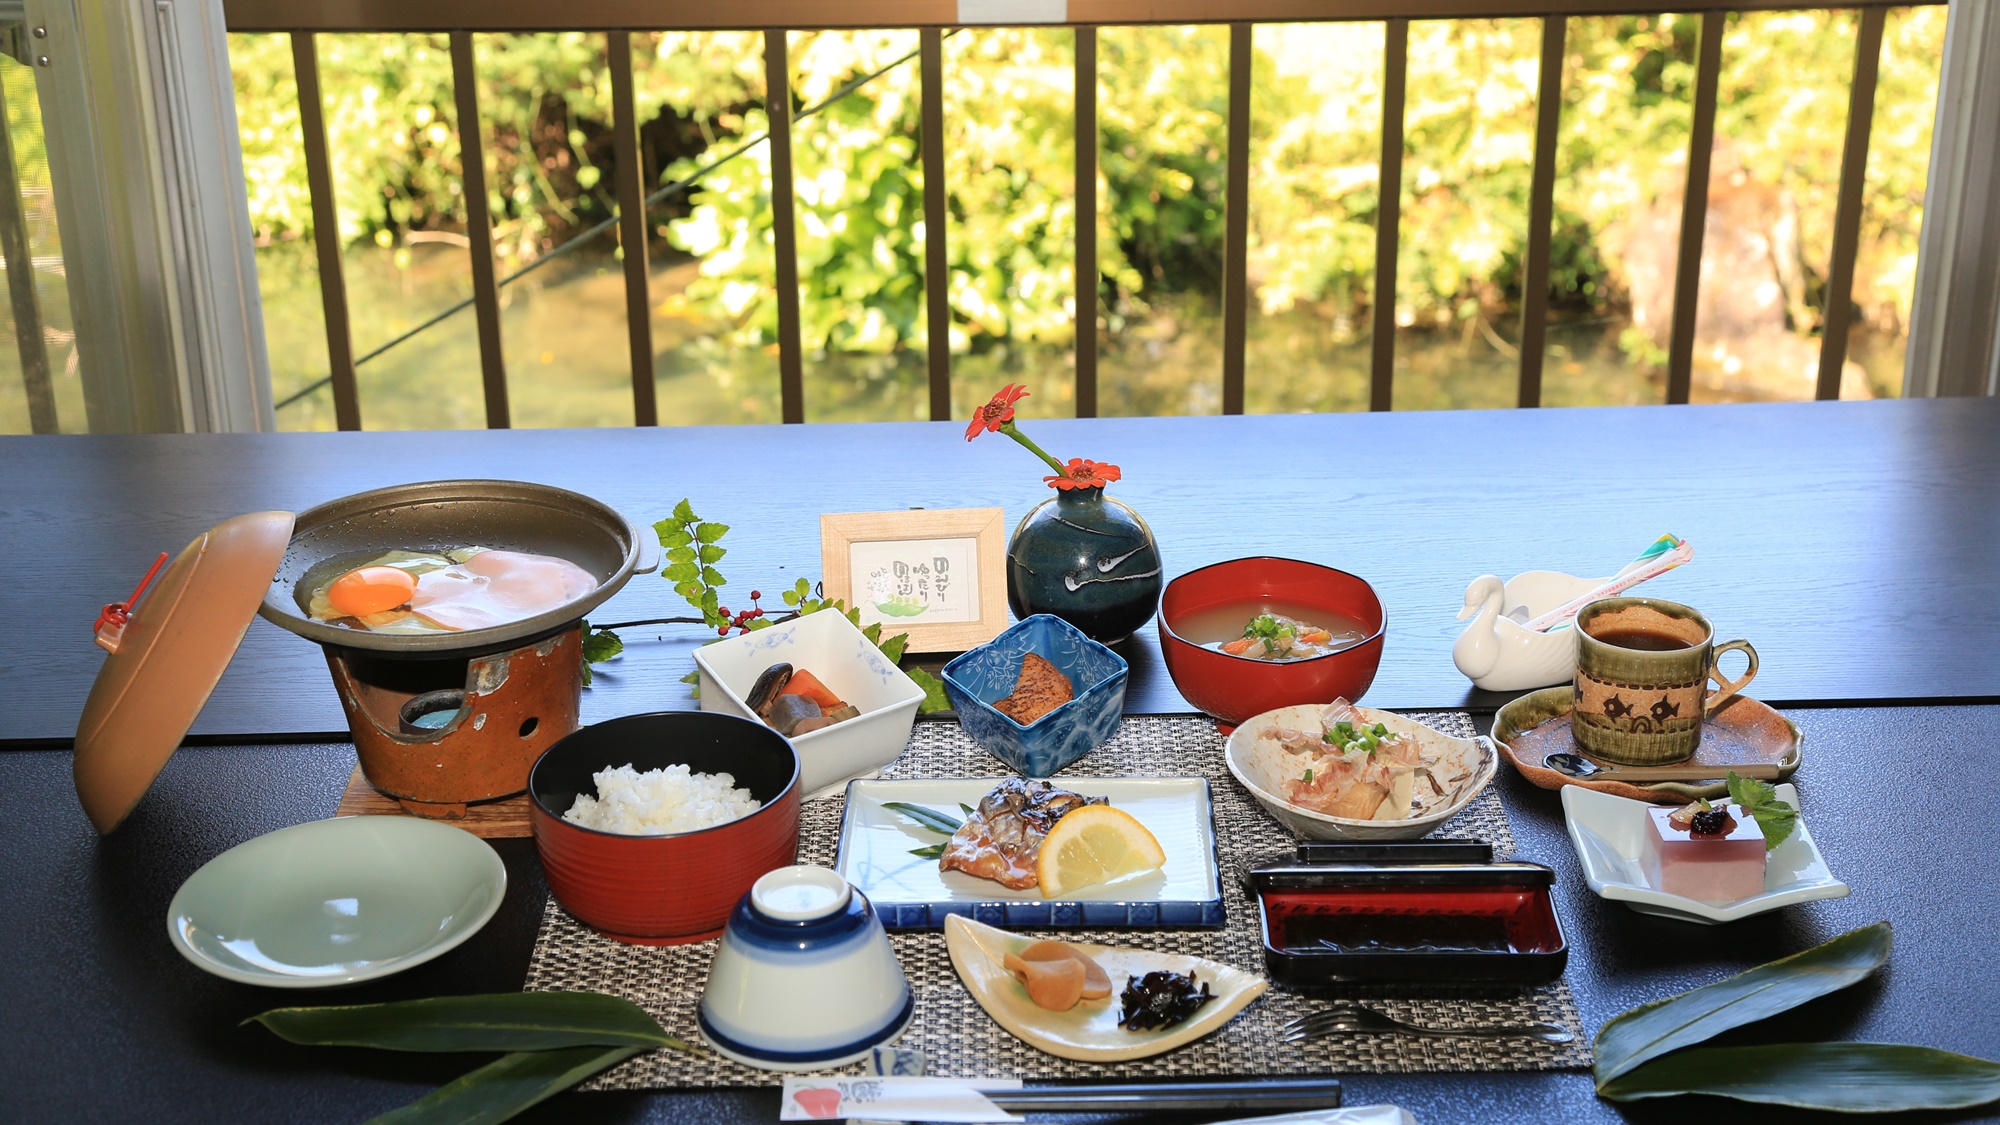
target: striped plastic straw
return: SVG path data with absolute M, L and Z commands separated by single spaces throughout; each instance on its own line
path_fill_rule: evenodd
M 1622 593 L 1641 583 L 1686 563 L 1692 559 L 1693 547 L 1685 541 L 1668 533 L 1660 537 L 1608 582 L 1529 621 L 1523 627 L 1531 631 L 1548 632 L 1569 627 L 1578 611 L 1590 602 Z

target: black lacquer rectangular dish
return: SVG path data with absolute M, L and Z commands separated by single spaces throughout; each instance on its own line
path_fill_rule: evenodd
M 1260 865 L 1249 873 L 1258 899 L 1266 967 L 1273 981 L 1298 989 L 1373 982 L 1436 984 L 1536 984 L 1559 978 L 1567 961 L 1567 946 L 1551 895 L 1554 874 L 1549 867 L 1530 863 L 1363 862 L 1283 862 Z

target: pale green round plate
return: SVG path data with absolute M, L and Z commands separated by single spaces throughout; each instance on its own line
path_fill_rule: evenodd
M 174 896 L 166 921 L 171 941 L 182 954 L 203 970 L 234 981 L 283 988 L 329 987 L 382 977 L 439 957 L 477 932 L 495 914 L 506 890 L 506 868 L 497 853 L 481 839 L 456 827 L 404 817 L 360 816 L 304 823 L 262 835 L 222 853 L 191 876 Z

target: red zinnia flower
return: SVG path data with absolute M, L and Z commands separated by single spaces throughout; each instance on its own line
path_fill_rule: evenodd
M 1101 463 L 1079 458 L 1071 458 L 1068 463 L 1064 475 L 1044 477 L 1045 483 L 1060 490 L 1067 490 L 1083 488 L 1102 488 L 1108 483 L 1121 479 L 1121 472 L 1117 465 Z
M 1012 421 L 1015 413 L 1013 407 L 1018 400 L 1028 394 L 1024 385 L 1008 384 L 987 403 L 976 411 L 966 433 L 966 440 L 971 441 L 982 432 L 999 432 L 1002 426 Z

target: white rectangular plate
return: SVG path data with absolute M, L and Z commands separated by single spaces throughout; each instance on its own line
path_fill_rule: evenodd
M 958 914 L 995 926 L 1047 928 L 1220 927 L 1224 922 L 1209 785 L 1206 778 L 1065 778 L 1060 786 L 1088 797 L 1103 797 L 1141 822 L 1158 840 L 1168 859 L 1162 869 L 1079 890 L 1073 897 L 1045 900 L 1036 889 L 1016 890 L 958 871 L 941 871 L 937 860 L 911 855 L 913 851 L 948 839 L 884 805 L 892 800 L 927 807 L 963 820 L 961 804 L 975 807 L 1003 778 L 915 780 L 859 780 L 849 783 L 835 869 L 866 895 L 890 930 L 939 929 L 947 915 Z
M 1606 900 L 1622 901 L 1639 912 L 1706 923 L 1722 923 L 1796 903 L 1847 896 L 1849 887 L 1832 876 L 1801 815 L 1792 834 L 1768 855 L 1765 892 L 1729 904 L 1715 905 L 1658 890 L 1648 883 L 1640 859 L 1648 803 L 1575 786 L 1565 786 L 1561 791 L 1568 832 L 1591 889 Z M 1793 785 L 1783 782 L 1775 787 L 1778 798 L 1799 809 L 1799 794 Z

